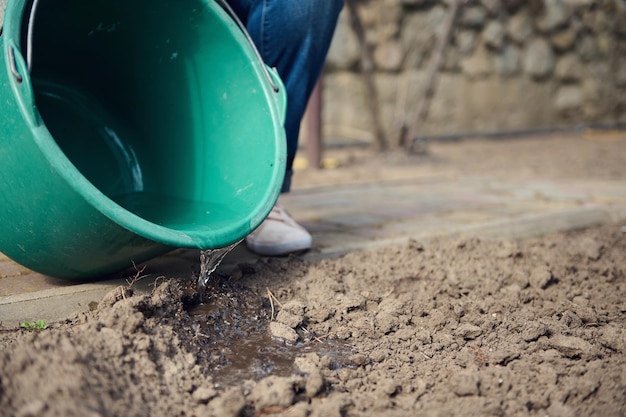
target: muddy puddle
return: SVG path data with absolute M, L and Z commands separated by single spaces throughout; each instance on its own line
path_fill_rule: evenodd
M 258 381 L 267 376 L 288 376 L 298 371 L 294 365 L 295 359 L 311 352 L 330 359 L 329 367 L 336 370 L 349 366 L 349 358 L 354 352 L 351 347 L 339 341 L 327 338 L 322 339 L 308 330 L 305 322 L 294 327 L 299 339 L 295 342 L 289 342 L 272 334 L 270 325 L 276 318 L 279 307 L 272 302 L 271 294 L 260 294 L 248 288 L 229 281 L 229 277 L 225 275 L 215 275 L 207 284 L 204 294 L 198 293 L 187 302 L 185 308 L 190 316 L 197 346 L 200 365 L 212 374 L 213 380 L 217 386 L 231 386 L 243 380 Z

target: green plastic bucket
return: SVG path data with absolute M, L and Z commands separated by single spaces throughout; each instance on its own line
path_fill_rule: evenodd
M 27 268 L 52 276 L 75 279 L 99 276 L 120 270 L 179 247 L 206 249 L 224 247 L 245 237 L 266 217 L 278 197 L 285 169 L 284 117 L 286 101 L 283 85 L 274 72 L 263 65 L 240 25 L 213 0 L 46 0 L 42 1 L 10 0 L 5 15 L 0 54 L 0 251 Z

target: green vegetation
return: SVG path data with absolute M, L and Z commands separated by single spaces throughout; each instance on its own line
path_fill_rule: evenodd
M 48 327 L 45 321 L 41 319 L 33 322 L 22 322 L 19 327 L 26 329 L 26 330 L 37 331 L 45 330 Z

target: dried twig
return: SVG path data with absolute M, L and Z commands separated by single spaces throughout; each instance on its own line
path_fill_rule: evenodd
M 311 335 L 312 335 L 312 339 L 322 344 L 325 344 L 325 342 L 317 336 L 314 334 L 304 326 L 300 326 L 300 327 L 306 334 Z
M 274 321 L 275 312 L 275 308 L 272 295 L 270 290 L 268 288 L 267 291 L 268 297 L 271 307 L 271 315 L 270 320 Z
M 451 0 L 450 3 L 447 17 L 444 23 L 444 26 L 435 46 L 429 66 L 422 96 L 417 105 L 416 110 L 405 119 L 401 128 L 398 142 L 400 147 L 404 147 L 407 152 L 411 151 L 417 135 L 418 125 L 424 121 L 427 115 L 430 103 L 435 91 L 437 76 L 442 64 L 449 41 L 457 14 L 460 7 L 466 0 Z
M 346 0 L 346 4 L 348 8 L 352 28 L 359 42 L 361 53 L 361 61 L 367 94 L 368 107 L 374 131 L 374 142 L 377 150 L 382 151 L 388 148 L 387 140 L 381 122 L 380 117 L 378 93 L 374 81 L 373 73 L 374 71 L 374 65 L 370 50 L 365 35 L 365 31 L 361 20 L 359 16 L 355 0 Z
M 274 320 L 275 316 L 275 302 L 279 307 L 283 307 L 281 303 L 269 289 L 270 288 L 266 288 L 269 301 L 270 301 L 271 309 L 271 320 Z
M 166 277 L 161 275 L 156 278 L 155 279 L 153 283 L 152 282 L 152 287 L 153 287 L 152 291 L 155 291 L 158 285 L 159 281 L 160 280 L 164 281 L 168 279 Z
M 133 260 L 133 266 L 136 272 L 134 276 L 132 278 L 126 279 L 128 289 L 132 289 L 133 285 L 140 280 L 148 276 L 149 275 L 142 275 L 142 274 L 146 268 L 146 264 L 140 269 L 139 270 Z

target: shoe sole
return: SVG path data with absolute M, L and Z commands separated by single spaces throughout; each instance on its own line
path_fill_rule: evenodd
M 258 244 L 251 242 L 246 242 L 247 247 L 253 252 L 260 255 L 269 256 L 283 256 L 307 251 L 311 249 L 312 243 L 311 239 L 303 239 L 303 240 L 281 244 L 267 244 L 269 245 Z

